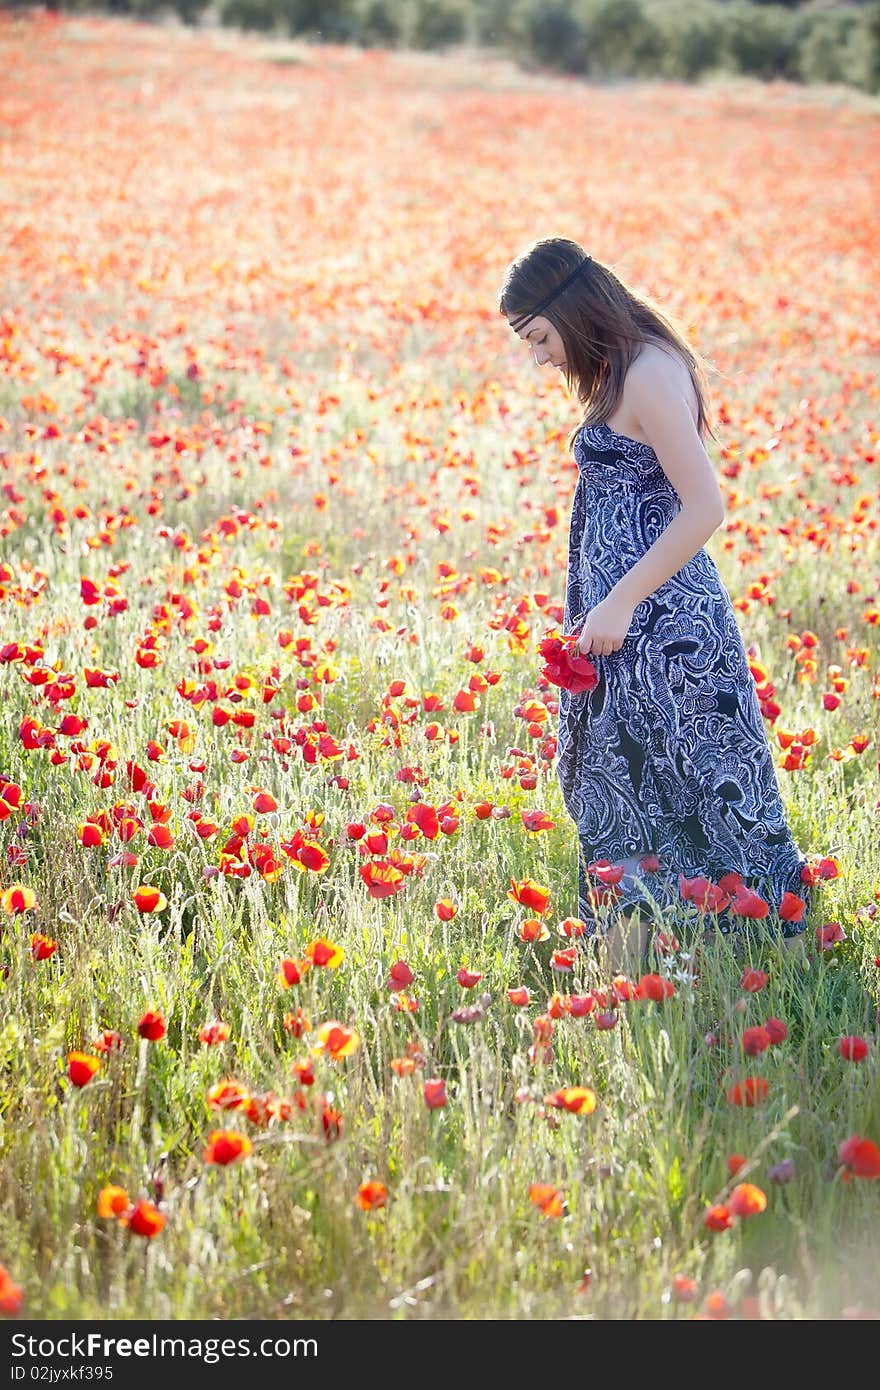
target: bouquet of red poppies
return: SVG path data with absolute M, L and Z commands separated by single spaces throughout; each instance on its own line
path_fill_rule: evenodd
M 596 668 L 590 660 L 579 652 L 576 645 L 579 633 L 563 637 L 544 637 L 539 646 L 540 653 L 546 663 L 542 669 L 542 675 L 550 682 L 575 694 L 590 690 L 596 686 L 598 678 Z

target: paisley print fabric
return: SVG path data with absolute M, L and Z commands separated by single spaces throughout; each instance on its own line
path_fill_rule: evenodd
M 594 690 L 574 694 L 560 689 L 557 770 L 567 811 L 577 826 L 579 846 L 579 913 L 591 935 L 611 924 L 611 916 L 595 904 L 605 900 L 601 876 L 587 870 L 597 860 L 627 867 L 612 897 L 616 907 L 639 905 L 644 917 L 656 916 L 654 906 L 682 905 L 679 877 L 717 880 L 733 870 L 771 905 L 768 915 L 755 926 L 792 936 L 803 932 L 813 890 L 799 878 L 806 857 L 792 839 L 750 669 L 730 597 L 709 554 L 703 549 L 636 607 L 628 636 L 618 652 L 591 657 L 599 677 Z M 583 427 L 574 444 L 578 476 L 571 517 L 564 632 L 578 631 L 588 613 L 653 544 L 680 509 L 680 500 L 652 448 L 600 424 Z M 799 924 L 781 921 L 776 910 L 786 890 L 804 898 L 808 908 Z M 724 933 L 742 930 L 747 920 L 724 909 L 703 920 Z

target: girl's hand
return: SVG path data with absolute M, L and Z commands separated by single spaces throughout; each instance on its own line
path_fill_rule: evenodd
M 635 607 L 610 593 L 588 613 L 576 645 L 581 655 L 606 655 L 620 648 L 630 629 Z

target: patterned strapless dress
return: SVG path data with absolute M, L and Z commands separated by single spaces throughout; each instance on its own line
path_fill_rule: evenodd
M 611 925 L 611 911 L 639 904 L 643 916 L 659 922 L 668 906 L 683 907 L 682 879 L 707 878 L 714 886 L 726 875 L 735 875 L 770 905 L 766 917 L 758 920 L 720 905 L 702 923 L 726 933 L 752 931 L 793 936 L 805 929 L 815 889 L 800 876 L 807 859 L 792 837 L 747 655 L 730 598 L 712 558 L 703 548 L 636 608 L 628 637 L 615 653 L 590 657 L 599 675 L 595 688 L 581 693 L 559 692 L 557 767 L 564 803 L 578 831 L 578 913 L 591 935 Z M 652 448 L 598 423 L 581 428 L 573 449 L 579 473 L 571 515 L 564 632 L 578 631 L 588 613 L 652 545 L 680 509 L 680 500 Z M 807 905 L 800 922 L 780 918 L 778 908 L 787 891 Z M 624 877 L 608 892 L 608 877 L 596 872 L 604 864 L 625 865 Z

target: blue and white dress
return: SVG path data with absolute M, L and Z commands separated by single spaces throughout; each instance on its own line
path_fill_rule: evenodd
M 653 907 L 683 906 L 679 877 L 718 880 L 732 871 L 770 904 L 767 917 L 756 923 L 759 930 L 791 936 L 804 931 L 814 889 L 800 879 L 806 857 L 795 843 L 787 821 L 755 686 L 729 594 L 710 555 L 703 548 L 636 607 L 629 633 L 618 651 L 589 657 L 598 671 L 598 685 L 583 693 L 559 692 L 557 768 L 566 809 L 577 827 L 579 844 L 578 911 L 591 935 L 611 924 L 611 916 L 595 904 L 605 902 L 602 877 L 587 871 L 597 859 L 627 865 L 613 906 L 640 905 L 643 916 L 658 918 Z M 579 631 L 586 616 L 647 551 L 680 509 L 680 500 L 652 448 L 599 423 L 581 428 L 573 448 L 579 473 L 572 509 L 563 632 Z M 779 919 L 777 908 L 787 890 L 806 901 L 807 910 L 799 923 Z M 725 933 L 744 930 L 747 920 L 725 908 L 702 922 Z M 654 854 L 660 867 L 642 868 L 640 859 Z

